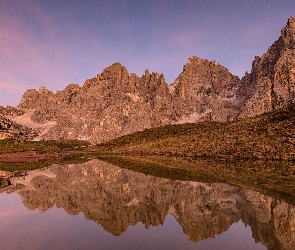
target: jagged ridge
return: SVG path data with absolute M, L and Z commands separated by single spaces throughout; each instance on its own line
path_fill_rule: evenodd
M 86 80 L 82 87 L 76 84 L 70 84 L 65 90 L 54 93 L 42 87 L 38 90 L 28 90 L 17 107 L 25 114 L 6 116 L 18 123 L 39 129 L 40 133 L 39 139 L 81 139 L 97 143 L 138 131 L 170 124 L 191 123 L 202 121 L 229 121 L 252 116 L 283 107 L 294 102 L 295 98 L 295 56 L 294 52 L 295 36 L 295 17 L 290 17 L 286 26 L 282 30 L 280 38 L 274 43 L 262 57 L 256 57 L 253 63 L 251 72 L 246 74 L 241 80 L 215 61 L 210 61 L 195 57 L 189 58 L 181 73 L 172 85 L 167 84 L 163 75 L 146 71 L 144 75 L 140 77 L 127 71 L 119 62 L 108 67 L 99 75 L 91 79 Z

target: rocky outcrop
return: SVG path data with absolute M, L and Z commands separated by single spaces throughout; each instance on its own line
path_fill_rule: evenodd
M 163 179 L 134 172 L 97 160 L 93 160 L 87 163 L 76 165 L 53 165 L 45 169 L 30 171 L 25 178 L 13 179 L 11 188 L 5 192 L 17 192 L 21 197 L 23 202 L 28 209 L 34 210 L 38 208 L 41 213 L 54 206 L 64 208 L 66 212 L 72 215 L 76 215 L 82 212 L 87 220 L 92 220 L 103 227 L 107 231 L 115 235 L 120 235 L 130 226 L 142 222 L 146 228 L 163 224 L 165 219 L 168 214 L 172 215 L 181 226 L 190 241 L 199 241 L 211 237 L 216 237 L 227 230 L 232 224 L 241 220 L 251 227 L 252 234 L 256 241 L 264 244 L 269 249 L 294 249 L 295 245 L 294 236 L 295 211 L 294 206 L 256 192 L 235 187 L 225 184 L 212 184 L 196 182 Z
M 7 118 L 3 115 L 4 111 L 1 115 L 1 109 L 0 111 L 0 140 L 7 139 L 29 140 L 30 140 L 34 139 L 37 135 L 38 133 L 32 129 L 21 125 Z M 5 108 L 7 109 L 3 109 L 6 113 L 11 112 L 18 109 L 12 108 L 13 111 L 9 111 L 10 107 Z M 21 113 L 17 110 L 17 114 Z
M 267 52 L 260 57 L 257 56 L 253 62 L 251 73 L 245 75 L 241 80 L 241 86 L 237 94 L 238 99 L 242 104 L 241 113 L 239 114 L 239 118 L 251 117 L 269 111 L 283 107 L 295 102 L 295 17 L 290 17 L 285 28 L 282 29 L 280 38 L 269 48 Z
M 254 116 L 269 111 L 283 107 L 294 102 L 295 98 L 295 18 L 290 17 L 286 26 L 282 30 L 280 38 L 260 57 L 256 57 L 252 65 L 252 71 L 244 76 L 241 80 L 215 61 L 210 61 L 195 57 L 189 58 L 187 64 L 183 67 L 183 71 L 171 85 L 167 84 L 163 75 L 147 71 L 140 77 L 127 71 L 120 63 L 116 63 L 104 69 L 102 73 L 91 79 L 86 80 L 82 87 L 76 84 L 70 84 L 65 90 L 54 93 L 42 87 L 38 90 L 28 90 L 14 112 L 8 112 L 0 108 L 0 112 L 6 112 L 6 117 L 20 124 L 36 129 L 39 133 L 38 139 L 81 139 L 96 143 L 103 142 L 119 136 L 146 129 L 170 124 L 189 123 L 204 121 L 230 121 Z
M 215 62 L 192 57 L 184 67 L 184 71 L 171 86 L 167 84 L 163 75 L 156 73 L 150 73 L 147 69 L 142 77 L 128 73 L 125 67 L 118 63 L 109 66 L 99 75 L 86 81 L 81 88 L 76 84 L 70 84 L 65 90 L 54 93 L 42 87 L 38 90 L 27 90 L 17 108 L 22 112 L 18 116 L 7 114 L 7 117 L 21 124 L 38 129 L 40 134 L 38 139 L 81 139 L 96 143 L 105 141 L 123 135 L 146 129 L 170 124 L 190 122 L 196 122 L 200 120 L 228 120 L 235 113 L 233 109 L 226 113 L 224 107 L 230 107 L 239 82 L 237 77 L 231 75 L 227 69 Z
M 170 87 L 172 94 L 173 103 L 177 117 L 181 117 L 177 121 L 177 123 L 192 122 L 196 122 L 200 120 L 206 120 L 227 121 L 233 119 L 236 115 L 237 112 L 233 104 L 240 79 L 238 77 L 234 76 L 224 67 L 215 61 L 204 60 L 197 57 L 192 57 L 188 59 L 188 63 L 183 68 L 183 72 L 179 75 L 175 81 Z
M 38 139 L 81 139 L 96 143 L 105 141 L 123 135 L 142 130 L 174 123 L 195 122 L 201 119 L 229 119 L 221 116 L 219 103 L 225 104 L 231 102 L 230 99 L 234 97 L 234 93 L 238 83 L 238 78 L 231 75 L 228 70 L 217 63 L 201 59 L 193 56 L 184 67 L 184 71 L 171 86 L 167 84 L 163 75 L 146 70 L 144 75 L 140 77 L 134 74 L 129 74 L 124 66 L 118 63 L 109 66 L 99 75 L 86 81 L 82 87 L 76 84 L 70 84 L 65 90 L 54 93 L 42 87 L 38 90 L 27 90 L 17 108 L 23 112 L 19 116 L 6 115 L 11 119 L 24 125 L 33 127 L 41 132 Z

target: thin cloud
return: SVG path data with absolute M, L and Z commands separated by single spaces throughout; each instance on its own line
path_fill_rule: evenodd
M 18 90 L 18 86 L 15 85 L 10 83 L 0 81 L 0 89 L 13 90 Z
M 16 17 L 12 18 L 6 14 L 0 17 L 4 21 L 0 23 L 0 60 L 1 74 L 0 79 L 1 83 L 0 88 L 13 89 L 15 85 L 19 86 L 21 90 L 26 86 L 34 84 L 43 85 L 45 81 L 55 84 L 55 75 L 62 74 L 65 69 L 63 66 L 64 59 L 69 52 L 65 50 L 65 45 L 60 43 L 59 39 L 54 32 L 55 29 L 50 22 L 48 16 L 46 19 L 46 13 L 42 13 L 42 9 L 39 8 L 37 12 L 40 17 L 40 24 L 42 31 L 42 39 L 36 39 L 37 35 L 37 31 L 32 29 L 29 25 L 20 18 Z M 15 84 L 9 84 L 6 82 L 12 82 Z

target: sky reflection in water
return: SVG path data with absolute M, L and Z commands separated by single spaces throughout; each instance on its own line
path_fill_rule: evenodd
M 91 221 L 85 219 L 84 215 L 80 213 L 76 216 L 68 215 L 63 209 L 55 207 L 41 214 L 37 209 L 33 211 L 25 208 L 17 194 L 0 194 L 0 219 L 2 228 L 0 236 L 1 248 L 6 249 L 204 249 L 208 250 L 213 249 L 226 249 L 230 250 L 239 249 L 267 249 L 260 244 L 255 244 L 254 240 L 251 236 L 251 231 L 250 227 L 246 227 L 241 221 L 232 225 L 227 232 L 223 233 L 216 238 L 211 238 L 195 243 L 187 240 L 187 236 L 183 233 L 182 228 L 171 214 L 167 216 L 164 224 L 157 227 L 153 226 L 146 230 L 143 224 L 140 222 L 134 226 L 129 227 L 121 236 L 115 236 L 107 232 L 100 226 Z
M 274 199 L 255 192 L 234 187 L 224 184 L 208 184 L 170 180 L 145 175 L 116 167 L 109 164 L 95 160 L 90 162 L 78 165 L 54 166 L 44 170 L 31 171 L 25 180 L 14 180 L 14 186 L 9 186 L 7 193 L 0 193 L 0 223 L 2 227 L 0 235 L 1 248 L 6 249 L 204 249 L 208 250 L 213 249 L 268 249 L 260 243 L 255 243 L 255 239 L 271 247 L 293 249 L 291 226 L 294 212 L 294 208 L 284 203 L 280 203 Z M 271 228 L 278 218 L 288 232 L 280 232 L 280 228 Z M 291 216 L 285 221 L 281 220 L 287 212 Z

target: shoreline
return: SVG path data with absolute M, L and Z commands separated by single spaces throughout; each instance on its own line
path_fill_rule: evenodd
M 0 154 L 0 162 L 3 163 L 18 163 L 35 162 L 41 160 L 46 160 L 56 158 L 60 156 L 59 154 L 51 153 L 39 153 L 36 151 L 29 150 L 31 151 L 27 151 L 13 152 Z

